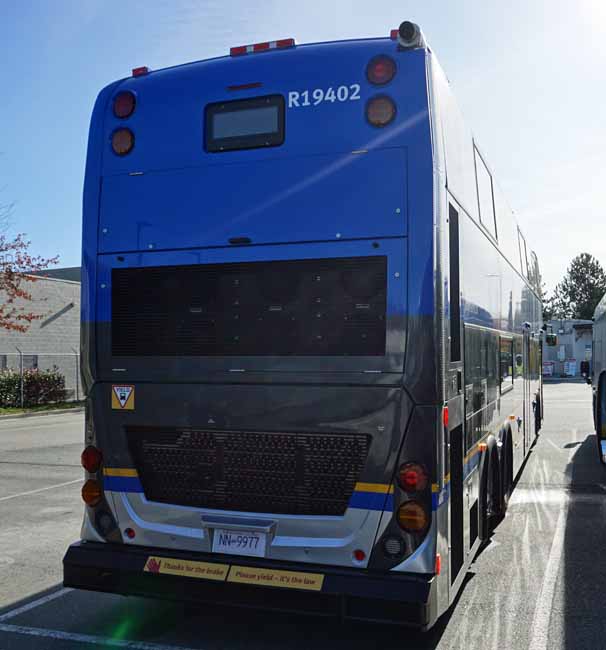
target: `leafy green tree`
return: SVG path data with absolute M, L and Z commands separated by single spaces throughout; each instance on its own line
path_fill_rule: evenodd
M 606 291 L 606 274 L 600 263 L 591 255 L 587 253 L 581 253 L 573 259 L 564 277 L 556 287 L 552 296 L 548 302 L 548 309 L 552 314 L 553 318 L 563 319 L 567 318 L 582 319 L 591 319 L 596 306 Z

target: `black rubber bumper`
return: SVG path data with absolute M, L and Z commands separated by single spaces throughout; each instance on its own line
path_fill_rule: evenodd
M 391 573 L 375 573 L 362 570 L 271 561 L 266 559 L 223 556 L 109 543 L 78 542 L 70 546 L 63 560 L 65 586 L 80 589 L 191 602 L 208 602 L 367 620 L 407 624 L 426 628 L 435 621 L 434 600 L 434 577 L 430 575 Z M 321 589 L 312 590 L 243 584 L 229 580 L 235 567 L 272 572 L 292 571 L 302 578 L 310 574 L 321 574 Z M 181 563 L 200 562 L 227 567 L 226 580 L 215 580 L 145 571 L 150 557 Z

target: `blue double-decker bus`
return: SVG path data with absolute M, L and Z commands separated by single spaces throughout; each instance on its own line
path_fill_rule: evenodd
M 458 109 L 446 77 L 416 24 L 405 22 L 388 37 L 303 45 L 288 39 L 233 48 L 228 56 L 156 71 L 140 68 L 100 92 L 91 120 L 84 194 L 82 313 L 82 371 L 87 393 L 83 498 L 86 506 L 81 540 L 69 548 L 64 560 L 64 584 L 70 587 L 134 595 L 252 605 L 430 627 L 453 602 L 472 559 L 505 512 L 513 482 L 541 424 L 541 309 L 538 265 Z

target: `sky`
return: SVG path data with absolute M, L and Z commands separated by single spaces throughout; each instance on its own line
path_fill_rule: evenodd
M 129 75 L 132 68 L 143 64 L 153 69 L 227 54 L 230 46 L 295 36 L 297 43 L 386 35 L 404 20 L 417 21 L 447 73 L 464 114 L 539 261 L 548 291 L 560 280 L 572 258 L 580 252 L 591 252 L 606 268 L 606 232 L 604 228 L 606 181 L 604 108 L 606 101 L 606 0 L 382 0 L 304 0 L 141 0 L 0 0 L 0 204 L 15 202 L 11 231 L 28 233 L 32 252 L 49 257 L 59 254 L 61 267 L 80 264 L 81 202 L 89 118 L 97 93 L 109 82 Z

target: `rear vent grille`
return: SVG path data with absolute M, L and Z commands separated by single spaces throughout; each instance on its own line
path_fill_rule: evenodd
M 187 430 L 129 427 L 127 431 L 128 444 L 147 499 L 170 504 L 217 509 L 282 514 L 309 515 L 344 515 L 356 482 L 366 462 L 370 438 L 363 434 L 272 433 L 259 432 Z
M 356 258 L 323 259 L 122 269 L 112 270 L 112 350 L 114 356 L 256 356 L 281 355 L 384 356 L 386 332 L 386 257 L 361 257 Z

